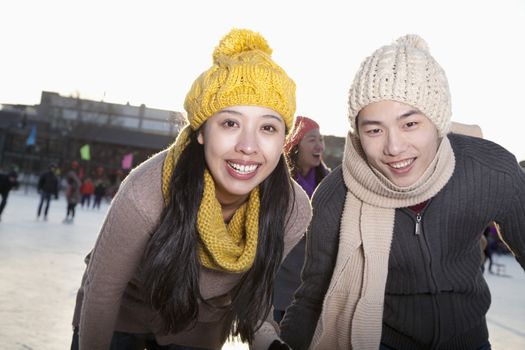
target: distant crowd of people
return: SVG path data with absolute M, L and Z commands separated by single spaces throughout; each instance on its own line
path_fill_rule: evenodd
M 90 176 L 85 176 L 77 161 L 73 161 L 67 170 L 61 170 L 59 166 L 55 163 L 51 163 L 45 171 L 39 175 L 36 187 L 39 197 L 36 213 L 36 220 L 48 221 L 51 201 L 59 199 L 59 192 L 63 191 L 65 199 L 67 203 L 65 217 L 62 223 L 73 223 L 75 216 L 78 203 L 82 208 L 89 209 L 100 209 L 104 200 L 110 200 L 115 194 L 122 179 L 123 172 L 118 175 L 112 181 L 104 172 L 104 168 L 98 167 Z M 20 188 L 19 173 L 14 169 L 5 172 L 0 170 L 0 193 L 1 197 L 0 208 L 0 218 L 7 204 L 8 195 L 11 190 Z

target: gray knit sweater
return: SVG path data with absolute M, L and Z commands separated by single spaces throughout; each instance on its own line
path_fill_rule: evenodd
M 419 234 L 415 234 L 416 213 L 407 208 L 396 209 L 383 316 L 383 328 L 381 342 L 395 349 L 475 349 L 489 341 L 485 317 L 490 304 L 490 291 L 480 271 L 480 237 L 483 230 L 492 219 L 500 223 L 505 241 L 514 252 L 519 263 L 525 270 L 525 175 L 511 154 L 499 146 L 487 140 L 451 134 L 449 138 L 456 158 L 455 170 L 447 185 L 434 197 L 420 213 L 422 228 Z M 313 218 L 307 233 L 306 260 L 302 275 L 303 283 L 296 293 L 294 301 L 281 324 L 281 337 L 295 350 L 308 349 L 320 314 L 324 296 L 331 280 L 337 254 L 340 223 L 346 192 L 341 170 L 337 168 L 322 182 L 313 199 Z

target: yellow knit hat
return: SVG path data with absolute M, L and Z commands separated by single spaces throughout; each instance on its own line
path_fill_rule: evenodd
M 362 63 L 350 89 L 349 96 L 349 118 L 352 129 L 356 132 L 356 118 L 361 109 L 371 103 L 386 100 L 398 101 L 415 107 L 423 113 L 435 124 L 441 137 L 446 135 L 450 127 L 451 119 L 451 104 L 449 88 L 445 72 L 430 54 L 426 42 L 420 37 L 416 35 L 405 35 L 390 45 L 383 46 L 377 50 Z
M 289 132 L 292 128 L 295 109 L 295 84 L 292 79 L 288 77 L 284 70 L 271 59 L 272 50 L 261 35 L 252 31 L 244 29 L 234 29 L 223 38 L 213 53 L 213 65 L 196 79 L 186 97 L 184 105 L 191 128 L 196 130 L 211 116 L 223 108 L 236 105 L 251 105 L 271 108 L 281 115 Z

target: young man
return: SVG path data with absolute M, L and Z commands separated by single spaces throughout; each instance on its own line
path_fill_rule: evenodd
M 425 42 L 416 35 L 407 35 L 391 45 L 381 47 L 362 63 L 349 92 L 349 117 L 352 128 L 347 137 L 342 165 L 325 178 L 313 198 L 313 218 L 307 234 L 307 250 L 301 285 L 281 324 L 281 337 L 294 349 L 404 349 L 490 349 L 485 315 L 490 305 L 490 292 L 480 270 L 480 238 L 485 227 L 493 220 L 501 225 L 503 237 L 521 265 L 525 267 L 525 177 L 513 155 L 498 145 L 480 138 L 449 133 L 451 113 L 449 89 L 444 71 L 429 53 Z
M 48 218 L 48 214 L 51 198 L 53 195 L 55 199 L 58 199 L 59 180 L 56 174 L 57 168 L 56 164 L 53 163 L 49 165 L 48 170 L 40 175 L 37 187 L 38 192 L 40 195 L 40 201 L 38 206 L 37 215 L 37 220 L 39 219 L 42 212 L 43 206 L 44 208 L 43 218 L 46 222 Z

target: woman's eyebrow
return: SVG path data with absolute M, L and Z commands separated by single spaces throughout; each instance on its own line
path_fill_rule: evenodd
M 221 113 L 226 113 L 238 115 L 242 116 L 243 114 L 237 111 L 228 109 L 224 109 L 218 112 Z
M 284 123 L 284 120 L 281 118 L 277 116 L 270 114 L 266 114 L 261 117 L 266 118 L 271 118 L 276 120 L 282 123 Z

